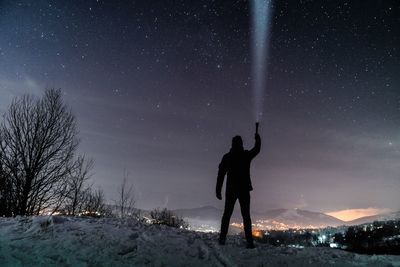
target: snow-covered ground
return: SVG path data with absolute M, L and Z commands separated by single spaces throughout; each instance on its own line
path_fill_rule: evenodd
M 217 245 L 217 234 L 187 231 L 156 225 L 149 225 L 130 220 L 84 218 L 56 217 L 0 218 L 0 266 L 151 266 L 274 266 L 400 266 L 400 256 L 375 256 L 360 255 L 327 248 L 308 248 L 300 249 L 294 248 L 274 247 L 264 244 L 257 244 L 257 249 L 249 250 L 244 248 L 244 241 L 238 237 L 230 237 L 225 246 Z

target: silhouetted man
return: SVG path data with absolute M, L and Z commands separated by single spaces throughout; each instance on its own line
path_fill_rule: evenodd
M 253 190 L 250 177 L 250 165 L 253 158 L 260 152 L 261 144 L 261 138 L 257 132 L 255 135 L 255 145 L 250 151 L 244 150 L 242 138 L 238 136 L 233 137 L 230 152 L 224 155 L 220 164 L 219 163 L 219 168 L 216 189 L 216 195 L 218 199 L 222 200 L 221 192 L 225 174 L 227 174 L 225 207 L 221 223 L 221 227 L 219 241 L 221 245 L 225 244 L 226 237 L 228 230 L 230 218 L 234 209 L 234 206 L 237 199 L 239 200 L 244 225 L 244 229 L 247 242 L 247 248 L 254 248 L 252 233 L 252 225 L 250 215 L 250 191 Z

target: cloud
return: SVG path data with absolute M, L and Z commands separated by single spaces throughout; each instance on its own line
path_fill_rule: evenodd
M 46 87 L 41 86 L 36 80 L 31 77 L 27 75 L 23 75 L 19 78 L 15 78 L 13 79 L 9 77 L 0 75 L 0 96 L 1 94 L 0 103 L 0 112 L 4 112 L 11 103 L 14 98 L 22 95 L 27 93 L 38 96 L 42 94 Z

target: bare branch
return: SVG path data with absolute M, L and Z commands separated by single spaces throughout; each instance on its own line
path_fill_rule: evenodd
M 7 172 L 12 189 L 14 207 L 13 215 L 25 215 L 36 214 L 60 201 L 60 197 L 65 195 L 65 179 L 73 167 L 73 158 L 78 144 L 76 124 L 75 118 L 63 102 L 60 90 L 46 90 L 43 97 L 39 99 L 27 95 L 14 99 L 4 118 L 4 122 L 0 125 L 1 139 L 0 151 L 2 168 Z

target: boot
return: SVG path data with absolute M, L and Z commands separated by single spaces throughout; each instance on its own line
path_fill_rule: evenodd
M 248 242 L 246 246 L 247 249 L 254 249 L 255 247 L 254 243 L 252 242 Z

